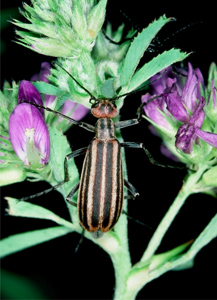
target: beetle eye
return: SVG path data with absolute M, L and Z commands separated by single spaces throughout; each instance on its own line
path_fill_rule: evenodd
M 94 108 L 98 106 L 99 105 L 99 101 L 96 101 L 94 98 L 93 101 L 90 101 L 91 105 L 92 104 L 91 108 Z
M 114 99 L 113 101 L 111 101 L 112 104 L 114 108 L 118 108 L 117 107 Z
M 99 100 L 94 98 L 90 98 L 89 102 L 90 102 L 92 106 L 91 105 L 92 108 L 96 107 L 99 103 Z

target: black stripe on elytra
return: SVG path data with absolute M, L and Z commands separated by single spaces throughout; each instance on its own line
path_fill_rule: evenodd
M 121 151 L 119 147 L 118 151 L 117 156 L 117 168 L 119 171 L 116 175 L 117 184 L 116 199 L 116 203 L 115 212 L 112 224 L 111 223 L 111 228 L 115 225 L 118 220 L 119 216 L 120 216 L 122 204 L 123 198 L 123 179 L 121 159 Z
M 93 227 L 97 227 L 99 222 L 99 218 L 100 200 L 101 191 L 102 177 L 102 168 L 104 156 L 103 153 L 104 148 L 104 144 L 102 141 L 98 141 L 97 148 L 97 155 L 96 164 L 95 168 L 97 168 L 97 170 L 94 183 L 93 192 L 93 201 L 92 220 L 92 225 Z
M 108 141 L 107 144 L 107 152 L 106 171 L 106 190 L 105 197 L 104 214 L 102 227 L 105 228 L 107 227 L 109 223 L 111 206 L 112 196 L 112 188 L 114 183 L 113 182 L 113 176 L 115 176 L 115 174 L 113 174 L 113 159 L 114 143 L 117 141 Z
M 91 151 L 91 147 L 92 143 L 91 141 L 88 151 L 87 156 L 85 160 L 85 163 L 83 167 L 84 168 L 84 172 L 80 188 L 82 192 L 83 191 L 84 191 L 81 195 L 80 203 L 79 216 L 80 220 L 81 220 L 83 225 L 86 229 L 89 228 L 87 218 L 87 209 L 88 193 L 88 189 L 90 176 L 90 172 L 91 168 L 90 168 L 92 160 Z M 83 213 L 82 211 L 83 209 Z

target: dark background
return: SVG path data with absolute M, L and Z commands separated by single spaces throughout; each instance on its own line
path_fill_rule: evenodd
M 9 256 L 2 260 L 2 268 L 16 274 L 26 277 L 36 284 L 44 292 L 46 299 L 111 299 L 113 294 L 114 280 L 113 268 L 109 257 L 102 249 L 85 239 L 75 255 L 74 251 L 81 236 L 74 233 L 28 249 Z M 172 47 L 180 48 L 185 51 L 192 52 L 191 56 L 184 62 L 191 61 L 194 68 L 199 67 L 203 73 L 206 80 L 210 63 L 216 60 L 216 42 L 215 11 L 214 7 L 204 7 L 205 5 L 173 2 L 173 7 L 162 2 L 151 1 L 145 6 L 146 1 L 115 1 L 109 0 L 108 6 L 107 19 L 117 26 L 123 22 L 128 23 L 119 12 L 120 8 L 140 28 L 144 28 L 153 20 L 164 14 L 169 17 L 175 17 L 177 21 L 166 25 L 159 35 L 162 45 L 155 50 L 161 52 Z M 128 167 L 129 180 L 138 190 L 141 196 L 135 201 L 129 201 L 129 215 L 151 226 L 152 231 L 129 220 L 129 238 L 133 264 L 139 260 L 151 236 L 181 187 L 186 171 L 164 169 L 151 165 L 143 152 L 139 150 L 130 149 L 126 151 Z M 217 267 L 216 252 L 216 240 L 214 240 L 196 256 L 194 268 L 178 272 L 169 272 L 148 284 L 138 295 L 136 299 L 175 299 L 182 298 L 199 299 L 216 298 L 216 280 L 215 271 Z M 217 211 L 216 199 L 202 194 L 190 196 L 178 215 L 165 237 L 158 251 L 163 252 L 173 248 L 193 238 L 197 237 Z M 14 26 L 10 25 L 2 30 L 2 39 L 5 43 L 1 61 L 1 80 L 14 80 L 18 81 L 24 79 L 29 80 L 31 76 L 39 71 L 41 62 L 47 61 L 54 59 L 40 55 L 14 43 L 15 37 Z M 4 215 L 5 202 L 2 197 L 9 196 L 20 198 L 44 190 L 49 186 L 45 183 L 26 183 L 16 184 L 1 188 L 1 229 L 2 238 L 15 233 L 54 226 L 52 222 L 39 220 L 9 217 Z M 150 134 L 147 123 L 143 121 L 139 125 L 122 130 L 125 141 L 133 141 L 144 142 L 155 158 L 162 163 L 169 164 L 168 160 L 161 155 L 159 150 L 160 140 Z M 57 192 L 53 192 L 49 198 L 43 197 L 33 202 L 48 208 L 63 217 L 69 219 L 66 207 L 63 199 Z M 74 149 L 86 146 L 92 138 L 91 134 L 75 126 L 66 134 Z M 134 95 L 127 98 L 125 107 L 121 112 L 121 119 L 127 119 L 134 118 L 140 102 L 140 95 Z M 22 1 L 14 0 L 7 5 L 14 7 L 22 7 Z M 144 55 L 143 62 L 147 61 L 158 52 Z M 89 115 L 83 121 L 94 124 L 94 118 Z M 78 166 L 82 165 L 82 158 L 77 160 Z M 175 33 L 186 26 L 186 30 Z M 162 42 L 169 36 L 168 42 Z M 8 14 L 14 17 L 14 13 Z

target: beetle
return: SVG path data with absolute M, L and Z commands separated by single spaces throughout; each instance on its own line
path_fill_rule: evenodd
M 64 180 L 46 191 L 19 200 L 24 201 L 42 195 L 60 187 L 60 186 L 69 181 L 68 167 L 67 164 L 68 160 L 82 154 L 86 153 L 82 169 L 80 182 L 75 185 L 66 198 L 69 203 L 77 207 L 80 224 L 87 231 L 92 233 L 93 237 L 98 238 L 113 228 L 121 215 L 124 197 L 124 193 L 123 189 L 125 185 L 130 192 L 132 199 L 139 195 L 133 185 L 123 178 L 123 173 L 121 155 L 121 147 L 135 148 L 139 148 L 143 149 L 151 162 L 152 163 L 162 167 L 169 167 L 174 168 L 174 166 L 166 166 L 156 162 L 150 153 L 142 143 L 128 142 L 119 142 L 116 137 L 114 130 L 138 124 L 142 118 L 142 113 L 143 103 L 138 110 L 138 117 L 134 119 L 114 123 L 112 119 L 116 117 L 118 113 L 115 101 L 124 96 L 133 93 L 128 93 L 109 99 L 99 99 L 95 97 L 72 76 L 68 71 L 64 69 L 76 83 L 90 95 L 91 111 L 94 117 L 99 118 L 95 126 L 79 121 L 73 119 L 47 107 L 23 100 L 21 100 L 34 106 L 42 108 L 66 119 L 74 124 L 79 126 L 91 132 L 95 132 L 95 136 L 87 147 L 76 150 L 66 156 L 64 160 Z M 77 203 L 70 200 L 78 189 L 78 194 Z

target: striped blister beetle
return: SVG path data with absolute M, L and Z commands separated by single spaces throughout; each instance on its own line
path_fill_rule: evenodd
M 164 168 L 165 166 L 155 161 L 150 153 L 142 143 L 128 142 L 119 142 L 116 137 L 115 130 L 137 124 L 141 121 L 143 104 L 139 108 L 137 118 L 133 119 L 114 123 L 112 119 L 116 117 L 118 113 L 115 103 L 115 101 L 122 97 L 133 93 L 123 94 L 111 99 L 99 99 L 95 97 L 72 76 L 68 71 L 64 69 L 77 84 L 90 95 L 91 111 L 93 115 L 98 119 L 95 126 L 79 121 L 77 121 L 59 112 L 43 106 L 23 100 L 22 102 L 26 102 L 30 104 L 44 109 L 66 119 L 72 123 L 92 132 L 95 132 L 95 136 L 87 147 L 76 150 L 66 156 L 64 160 L 64 180 L 46 191 L 19 200 L 23 201 L 34 198 L 58 188 L 69 180 L 67 161 L 82 154 L 86 154 L 83 165 L 80 182 L 75 185 L 66 198 L 69 203 L 77 207 L 80 223 L 83 228 L 89 232 L 96 238 L 101 237 L 103 233 L 110 231 L 114 227 L 118 220 L 122 211 L 124 195 L 124 185 L 130 191 L 132 199 L 139 195 L 133 185 L 123 178 L 123 173 L 121 155 L 121 147 L 135 148 L 139 148 L 143 149 L 151 162 Z M 78 189 L 78 194 L 77 203 L 70 200 Z M 166 166 L 173 168 L 175 166 Z

